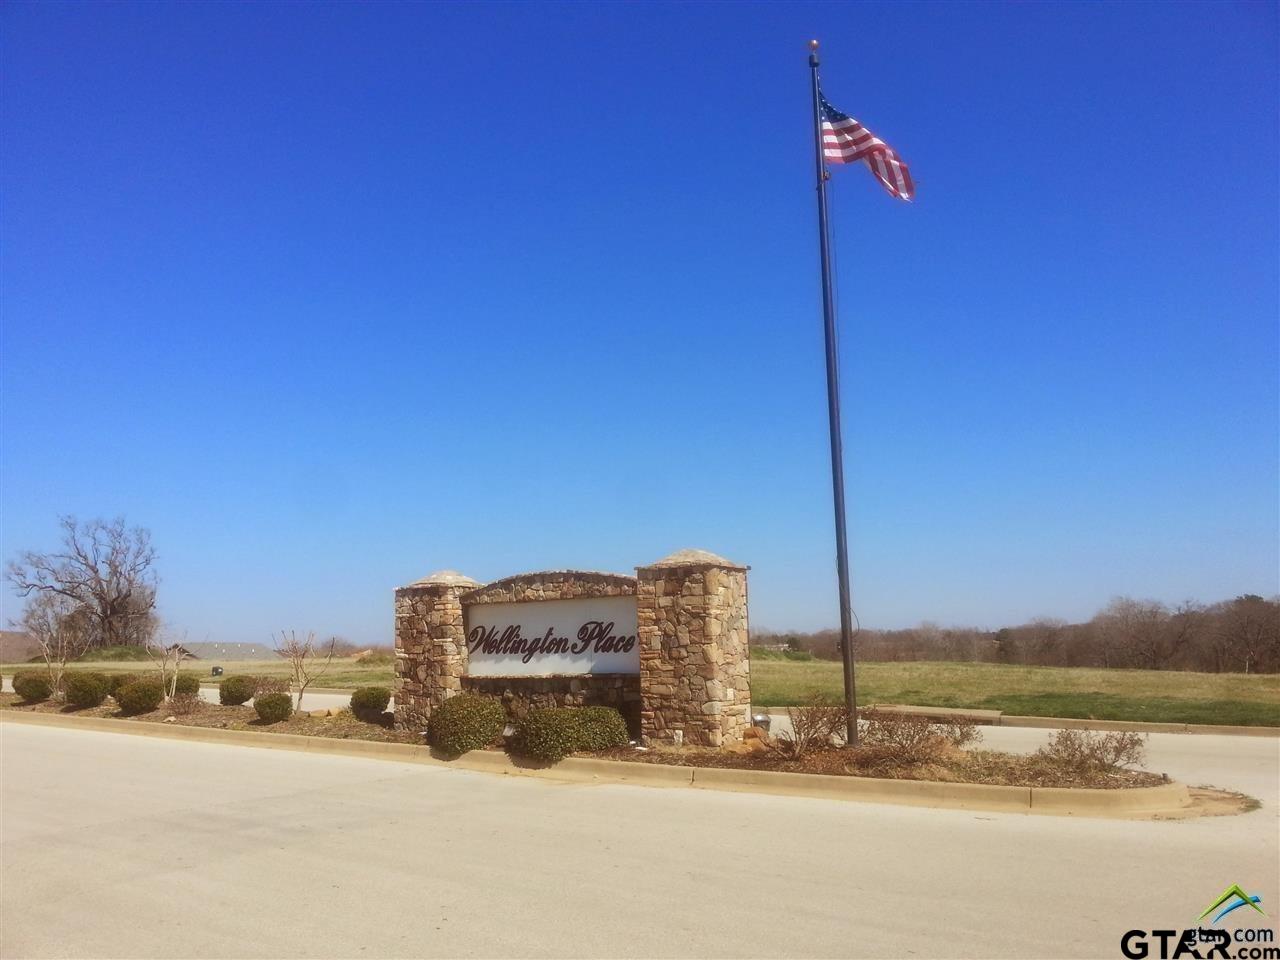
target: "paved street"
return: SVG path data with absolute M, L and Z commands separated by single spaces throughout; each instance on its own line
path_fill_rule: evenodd
M 1215 737 L 1152 738 L 1155 756 L 1172 740 L 1206 755 L 1221 786 L 1271 788 L 1264 809 L 1241 817 L 1175 822 L 1098 821 L 964 812 L 642 787 L 568 785 L 396 763 L 9 725 L 1 725 L 3 821 L 0 825 L 0 955 L 28 956 L 248 957 L 573 956 L 841 956 L 1034 957 L 1117 956 L 1119 936 L 1132 927 L 1187 926 L 1224 887 L 1237 882 L 1260 895 L 1273 918 L 1279 905 L 1276 740 Z

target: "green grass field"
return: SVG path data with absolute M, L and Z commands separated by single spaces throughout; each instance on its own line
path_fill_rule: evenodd
M 1280 675 L 1207 674 L 1186 672 L 1013 666 L 994 664 L 938 662 L 860 663 L 857 674 L 859 703 L 889 703 L 991 709 L 1019 715 L 1185 723 L 1280 726 Z M 752 662 L 753 700 L 759 706 L 781 706 L 796 703 L 815 693 L 838 700 L 843 694 L 841 664 L 827 661 L 798 662 L 759 660 Z
M 1179 672 L 1037 667 L 941 662 L 863 663 L 858 666 L 858 702 L 994 709 L 1021 715 L 1185 723 L 1280 726 L 1280 675 L 1211 674 Z M 793 661 L 758 657 L 752 663 L 753 701 L 756 706 L 783 706 L 798 703 L 816 693 L 837 701 L 842 695 L 841 664 L 827 661 Z M 350 688 L 366 685 L 393 685 L 391 665 L 359 665 L 351 658 L 335 658 L 329 671 L 312 686 Z M 289 676 L 289 666 L 283 661 L 221 662 L 227 675 L 241 673 Z M 151 669 L 147 663 L 117 662 L 75 664 L 77 669 L 135 672 Z M 211 683 L 210 663 L 188 661 L 183 669 Z M 9 677 L 17 669 L 34 669 L 34 664 L 6 664 L 0 670 Z

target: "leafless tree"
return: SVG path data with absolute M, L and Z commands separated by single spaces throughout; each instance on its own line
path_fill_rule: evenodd
M 929 621 L 907 629 L 884 630 L 862 627 L 858 641 L 862 661 L 901 662 L 932 660 L 1074 667 L 1130 667 L 1225 672 L 1273 673 L 1280 670 L 1280 598 L 1247 594 L 1208 607 L 1190 599 L 1170 609 L 1160 602 L 1118 597 L 1089 621 L 1072 623 L 1042 618 L 992 631 L 961 627 L 941 627 Z M 752 644 L 773 646 L 827 660 L 839 660 L 838 632 L 826 629 L 811 633 L 779 632 L 757 629 L 752 633 Z
M 1159 669 L 1166 667 L 1174 652 L 1170 643 L 1171 632 L 1167 628 L 1169 617 L 1168 608 L 1156 601 L 1143 601 L 1125 597 L 1117 597 L 1094 619 L 1104 639 L 1104 647 L 1110 657 L 1114 657 L 1118 664 L 1149 669 Z
M 1242 664 L 1245 674 L 1270 667 L 1274 670 L 1280 657 L 1280 605 L 1253 594 L 1246 594 L 1222 605 L 1218 623 L 1218 630 L 1228 654 Z
M 166 701 L 172 701 L 176 694 L 176 687 L 180 665 L 191 656 L 185 646 L 185 634 L 180 641 L 175 641 L 171 638 L 153 635 L 145 645 L 145 650 L 160 672 L 163 690 Z
M 62 679 L 67 663 L 76 659 L 88 649 L 92 635 L 85 608 L 69 598 L 57 593 L 48 592 L 36 594 L 29 600 L 20 622 L 14 625 L 22 628 L 37 644 L 48 670 L 51 685 L 56 695 L 61 695 Z
M 327 671 L 335 654 L 337 642 L 337 638 L 331 638 L 317 649 L 314 633 L 308 633 L 304 639 L 300 638 L 296 631 L 282 631 L 276 642 L 277 651 L 290 662 L 293 675 L 293 681 L 298 693 L 297 709 L 301 709 L 303 696 L 307 687 Z
M 80 522 L 70 515 L 59 520 L 63 531 L 62 551 L 51 553 L 25 552 L 7 568 L 7 577 L 20 595 L 51 594 L 61 596 L 84 608 L 89 617 L 93 635 L 90 642 L 106 646 L 136 642 L 150 632 L 156 596 L 155 553 L 148 530 L 139 527 L 127 528 L 123 518 Z

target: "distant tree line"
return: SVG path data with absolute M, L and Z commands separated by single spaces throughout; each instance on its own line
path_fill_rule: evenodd
M 1213 672 L 1280 673 L 1280 598 L 1247 594 L 1208 606 L 1190 601 L 1171 607 L 1157 601 L 1117 597 L 1090 620 L 1080 623 L 1044 618 L 993 631 L 925 623 L 913 628 L 897 630 L 861 629 L 854 642 L 859 660 L 892 662 L 934 660 L 1046 666 L 1104 667 Z M 823 659 L 839 660 L 839 631 L 830 629 L 811 633 L 753 630 L 752 644 L 784 646 Z

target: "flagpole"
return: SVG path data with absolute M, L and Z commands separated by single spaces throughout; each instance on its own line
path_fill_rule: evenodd
M 845 704 L 847 709 L 847 743 L 852 746 L 858 745 L 854 660 L 851 631 L 851 612 L 844 490 L 843 459 L 835 310 L 830 255 L 827 194 L 826 189 L 828 176 L 823 152 L 819 73 L 818 42 L 814 39 L 810 44 L 810 57 L 819 226 L 828 410 L 835 526 Z

